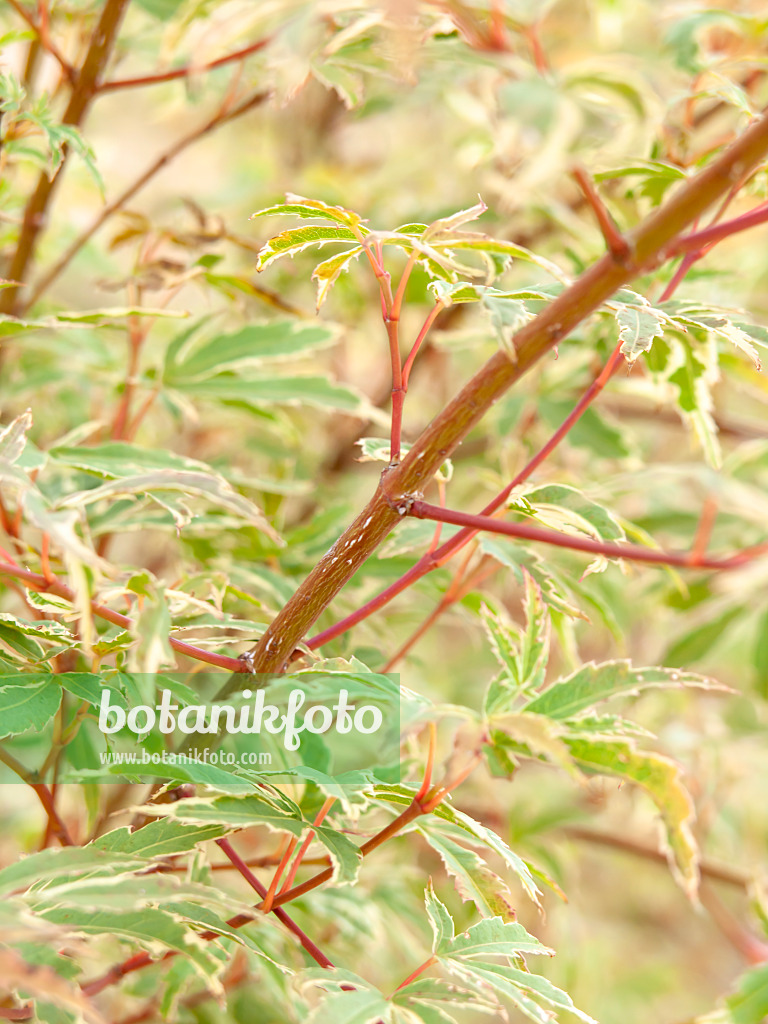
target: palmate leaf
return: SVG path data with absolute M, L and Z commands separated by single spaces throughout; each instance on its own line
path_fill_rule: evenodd
M 595 1024 L 594 1019 L 576 1007 L 568 994 L 550 983 L 547 979 L 514 966 L 491 963 L 479 963 L 474 960 L 470 962 L 451 962 L 451 972 L 468 986 L 475 985 L 482 991 L 490 988 L 499 996 L 509 1001 L 523 1014 L 538 1024 L 550 1024 L 557 1016 L 558 1009 L 566 1012 L 566 1021 L 570 1014 L 589 1024 Z
M 491 829 L 454 807 L 449 803 L 443 802 L 433 812 L 430 822 L 430 828 L 450 837 L 473 846 L 486 849 L 498 856 L 517 876 L 524 890 L 531 900 L 538 905 L 541 894 L 534 879 L 532 870 L 526 862 L 508 846 L 506 842 Z M 377 786 L 374 792 L 375 800 L 383 805 L 394 805 L 402 808 L 412 802 L 416 790 L 400 785 Z

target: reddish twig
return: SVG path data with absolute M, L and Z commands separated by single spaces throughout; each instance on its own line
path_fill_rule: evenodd
M 735 234 L 761 224 L 768 221 L 768 203 L 764 203 L 753 210 L 740 216 L 725 222 L 711 225 L 704 229 L 683 236 L 672 244 L 668 250 L 668 255 L 679 255 L 700 250 Z
M 212 61 L 197 65 L 192 62 L 182 67 L 163 72 L 152 73 L 147 75 L 124 79 L 117 79 L 102 83 L 98 88 L 98 92 L 106 92 L 152 85 L 188 77 L 188 76 L 207 72 L 245 58 L 265 48 L 271 42 L 271 37 L 266 37 Z
M 28 571 L 10 563 L 0 563 L 0 577 L 9 577 L 21 580 L 29 587 L 40 592 L 49 592 L 74 604 L 77 600 L 73 590 L 55 577 L 50 581 L 43 575 Z M 239 659 L 213 653 L 170 636 L 169 641 L 171 647 L 179 653 L 199 661 L 233 672 L 243 672 L 243 663 Z M 92 600 L 89 604 L 94 615 L 126 629 L 132 628 L 133 624 L 130 618 Z
M 277 908 L 274 912 L 276 916 L 294 936 L 298 938 L 302 946 L 321 967 L 328 968 L 333 968 L 333 963 L 312 941 L 284 910 Z M 237 853 L 227 839 L 223 838 L 215 841 L 246 881 L 263 899 L 266 895 L 266 889 L 251 871 L 248 865 Z
M 393 837 L 414 820 L 429 810 L 420 801 L 414 799 L 399 815 L 360 847 L 361 856 L 365 857 Z M 89 996 L 97 994 L 126 976 L 155 962 L 148 953 L 139 953 L 112 968 L 100 977 L 81 986 L 83 993 Z M 333 878 L 333 867 L 328 867 L 306 881 L 276 896 L 271 912 L 318 887 Z M 440 799 L 431 798 L 429 809 L 433 810 L 442 799 L 460 783 L 474 766 L 474 761 L 446 787 L 442 787 Z M 229 919 L 226 923 L 233 928 L 239 928 L 253 920 L 253 914 L 238 914 Z M 207 931 L 198 934 L 200 938 L 209 941 L 219 936 L 219 932 Z M 160 959 L 167 960 L 175 956 L 175 951 L 169 951 Z M 264 902 L 255 906 L 254 911 L 264 911 Z
M 68 80 L 73 83 L 77 76 L 77 71 L 61 53 L 51 38 L 47 18 L 43 18 L 39 23 L 19 0 L 8 0 L 9 4 L 30 27 L 34 31 L 42 46 L 59 64 Z
M 280 889 L 280 893 L 287 891 L 292 887 L 296 874 L 306 852 L 315 836 L 314 827 L 308 833 L 301 845 L 286 876 L 285 880 Z M 324 802 L 320 810 L 313 821 L 313 826 L 320 825 L 334 804 L 336 799 L 335 797 L 329 797 Z
M 595 216 L 609 252 L 619 261 L 626 261 L 630 256 L 630 248 L 628 243 L 621 233 L 613 218 L 595 188 L 591 178 L 582 167 L 577 167 L 572 171 L 572 175 L 581 189 Z
M 476 535 L 476 531 L 465 529 L 452 537 L 436 550 L 425 555 L 399 579 L 351 614 L 310 639 L 306 643 L 312 649 L 316 649 L 343 633 L 381 608 L 424 576 L 446 562 Z M 601 391 L 624 360 L 618 344 L 605 366 L 561 425 L 543 446 L 513 479 L 481 512 L 485 515 L 490 515 L 503 506 L 507 498 L 515 488 L 525 481 L 559 444 Z
M 592 539 L 567 535 L 551 529 L 498 520 L 488 515 L 477 515 L 446 509 L 420 501 L 409 502 L 407 514 L 416 518 L 440 521 L 482 531 L 537 541 L 592 554 L 643 562 L 688 568 L 724 570 L 736 568 L 768 552 L 768 542 L 744 549 L 731 556 L 722 558 L 706 558 L 698 556 L 695 551 L 681 552 L 648 549 L 636 544 L 597 541 Z

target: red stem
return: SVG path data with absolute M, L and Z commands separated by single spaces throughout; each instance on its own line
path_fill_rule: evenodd
M 668 255 L 676 255 L 699 250 L 704 247 L 737 233 L 768 221 L 768 203 L 764 203 L 748 213 L 719 224 L 712 225 L 705 229 L 684 236 L 672 244 L 668 250 Z
M 402 369 L 403 386 L 407 392 L 407 388 L 410 374 L 414 361 L 423 342 L 437 317 L 444 307 L 444 304 L 438 300 L 428 315 L 418 335 Z
M 345 632 L 381 608 L 428 573 L 443 564 L 475 536 L 476 531 L 467 528 L 456 534 L 435 551 L 426 554 L 399 579 L 351 614 L 308 640 L 307 645 L 310 649 L 316 649 Z M 592 383 L 563 423 L 542 448 L 523 468 L 506 488 L 482 510 L 482 514 L 489 515 L 502 506 L 513 489 L 527 479 L 544 459 L 553 451 L 582 415 L 623 361 L 618 344 L 602 371 Z
M 54 576 L 53 581 L 46 580 L 45 576 L 22 569 L 10 563 L 0 563 L 0 577 L 10 577 L 22 580 L 31 588 L 41 592 L 47 592 L 57 595 L 70 602 L 75 603 L 76 598 L 73 590 Z M 238 659 L 210 652 L 170 636 L 169 641 L 171 647 L 179 653 L 199 661 L 233 672 L 243 672 L 243 663 Z M 133 624 L 130 618 L 94 601 L 90 601 L 91 609 L 94 615 L 129 630 Z
M 206 72 L 244 58 L 264 48 L 272 39 L 267 37 L 231 53 L 201 65 L 188 64 L 180 68 L 127 79 L 119 79 L 102 83 L 98 88 L 98 92 L 104 92 L 151 85 L 186 77 L 191 74 Z
M 277 908 L 274 912 L 276 917 L 283 923 L 290 932 L 298 938 L 302 946 L 321 967 L 328 968 L 333 968 L 334 964 L 330 960 L 289 916 L 283 909 Z M 215 841 L 234 866 L 248 883 L 259 895 L 263 899 L 266 895 L 267 889 L 256 877 L 245 862 L 237 853 L 227 839 L 223 838 Z
M 659 551 L 628 543 L 603 542 L 585 538 L 563 534 L 551 529 L 498 520 L 490 516 L 480 515 L 445 509 L 422 501 L 409 502 L 408 515 L 417 518 L 443 522 L 498 534 L 542 542 L 565 548 L 642 562 L 691 568 L 724 570 L 738 567 L 768 551 L 768 542 L 741 551 L 732 556 L 724 558 L 702 558 L 696 551 L 688 552 Z

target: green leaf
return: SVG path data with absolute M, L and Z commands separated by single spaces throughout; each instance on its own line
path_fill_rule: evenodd
M 169 949 L 188 955 L 206 980 L 213 981 L 220 966 L 219 961 L 177 916 L 162 909 L 145 907 L 138 911 L 119 912 L 110 910 L 102 912 L 73 907 L 55 907 L 41 912 L 39 916 L 76 934 L 122 938 L 139 945 L 157 956 Z
M 466 984 L 474 984 L 484 987 L 489 987 L 495 992 L 509 1000 L 524 1014 L 538 1024 L 549 1024 L 555 1011 L 562 1010 L 577 1017 L 588 1024 L 595 1024 L 594 1019 L 576 1007 L 568 994 L 564 992 L 542 977 L 509 964 L 479 963 L 473 961 L 451 966 Z
M 24 450 L 27 440 L 26 435 L 32 426 L 32 411 L 28 409 L 17 417 L 0 432 L 0 458 L 11 464 L 16 463 Z
M 479 202 L 471 207 L 434 221 L 425 230 L 423 236 L 424 240 L 433 242 L 445 235 L 451 235 L 464 224 L 476 219 L 487 211 L 487 206 L 479 196 Z
M 515 299 L 506 299 L 486 294 L 482 299 L 482 306 L 489 316 L 491 324 L 501 348 L 510 355 L 514 362 L 517 356 L 513 340 L 515 334 L 534 317 L 522 301 Z
M 478 854 L 459 845 L 439 832 L 439 825 L 432 829 L 428 824 L 420 824 L 416 827 L 429 844 L 440 856 L 447 872 L 454 879 L 455 887 L 462 900 L 474 902 L 479 912 L 485 917 L 500 917 L 507 921 L 515 916 L 512 907 L 512 895 L 504 881 L 485 864 Z
M 92 878 L 145 869 L 147 863 L 131 853 L 101 849 L 94 843 L 83 847 L 51 848 L 31 854 L 0 870 L 0 893 L 5 895 L 53 880 L 75 877 Z
M 579 738 L 567 740 L 572 755 L 579 765 L 588 770 L 631 780 L 645 789 L 656 804 L 665 826 L 667 840 L 672 857 L 669 864 L 674 876 L 691 899 L 695 897 L 699 879 L 698 849 L 690 827 L 695 814 L 692 799 L 682 783 L 680 766 L 660 754 L 638 751 L 631 741 L 595 741 Z
M 315 267 L 311 278 L 317 282 L 317 296 L 316 307 L 318 311 L 325 301 L 331 289 L 342 273 L 348 271 L 351 262 L 363 252 L 363 247 L 359 246 L 321 262 Z
M 589 662 L 569 676 L 553 683 L 544 692 L 527 703 L 525 707 L 526 712 L 531 712 L 558 720 L 568 719 L 616 695 L 636 694 L 648 688 L 673 688 L 689 686 L 706 689 L 723 690 L 720 685 L 703 676 L 666 667 L 650 667 L 634 668 L 627 659 L 600 663 Z
M 291 193 L 287 193 L 285 203 L 275 205 L 263 209 L 253 214 L 251 219 L 267 216 L 293 215 L 305 219 L 322 219 L 334 221 L 335 223 L 349 227 L 359 225 L 362 219 L 359 215 L 350 210 L 341 207 L 329 205 L 319 200 L 313 200 Z
M 526 501 L 538 511 L 541 507 L 554 511 L 557 515 L 549 524 L 559 529 L 569 526 L 600 540 L 612 542 L 626 540 L 626 533 L 614 516 L 603 506 L 593 501 L 576 488 L 561 484 L 551 484 L 524 491 L 523 496 Z
M 103 500 L 133 495 L 147 496 L 171 512 L 178 530 L 192 521 L 193 514 L 184 500 L 169 501 L 159 496 L 175 492 L 187 498 L 191 496 L 203 498 L 238 515 L 247 523 L 269 536 L 272 541 L 278 544 L 282 542 L 261 511 L 253 502 L 236 492 L 225 479 L 211 472 L 163 469 L 128 477 L 120 477 L 95 488 L 70 494 L 59 501 L 59 508 L 82 507 Z
M 262 271 L 275 260 L 287 255 L 293 256 L 309 247 L 318 247 L 329 243 L 348 242 L 358 242 L 358 236 L 347 227 L 306 226 L 285 231 L 271 238 L 259 251 L 256 263 L 257 270 Z
M 455 935 L 454 922 L 448 910 L 436 895 L 430 880 L 425 893 L 425 903 L 433 933 L 433 952 L 438 952 L 452 941 Z
M 727 997 L 725 1001 L 730 1017 L 729 1023 L 738 1024 L 762 1024 L 768 1016 L 768 964 L 762 964 L 746 972 L 738 981 L 735 993 Z
M 128 827 L 118 828 L 99 837 L 90 844 L 88 848 L 124 855 L 148 858 L 172 856 L 195 849 L 198 843 L 218 838 L 225 833 L 225 827 L 217 825 L 200 825 L 188 824 L 169 818 L 160 818 L 149 822 L 140 829 L 132 832 Z
M 441 959 L 464 961 L 497 956 L 518 958 L 523 953 L 554 956 L 554 951 L 529 934 L 521 924 L 511 921 L 505 921 L 498 917 L 482 920 L 444 944 L 437 952 Z
M 619 338 L 622 343 L 621 351 L 630 367 L 634 364 L 639 355 L 650 350 L 654 338 L 663 336 L 665 322 L 667 318 L 651 307 L 641 307 L 625 305 L 616 311 L 615 315 L 619 328 Z
M 337 332 L 330 326 L 293 320 L 285 320 L 249 325 L 234 333 L 219 335 L 202 343 L 192 339 L 180 350 L 174 350 L 172 362 L 166 362 L 164 379 L 173 386 L 185 381 L 206 379 L 224 371 L 238 371 L 251 367 L 257 367 L 265 361 L 293 359 L 334 343 Z
M 40 731 L 57 711 L 61 701 L 62 692 L 53 675 L 46 675 L 41 678 L 33 676 L 29 679 L 40 679 L 35 682 L 31 681 L 25 685 L 0 685 L 0 738 L 23 733 L 30 729 Z M 2 677 L 5 681 L 9 677 Z
M 240 380 L 228 377 L 220 377 L 201 382 L 183 383 L 184 393 L 206 399 L 242 403 L 258 409 L 275 405 L 298 406 L 310 406 L 324 410 L 333 409 L 366 419 L 383 421 L 384 417 L 362 394 L 350 386 L 336 382 L 322 376 L 269 377 L 261 376 L 252 380 Z
M 305 1024 L 377 1024 L 380 1020 L 388 1024 L 391 1020 L 391 1005 L 381 993 L 369 989 L 363 990 L 356 989 L 351 991 L 340 991 L 329 995 L 305 1017 Z

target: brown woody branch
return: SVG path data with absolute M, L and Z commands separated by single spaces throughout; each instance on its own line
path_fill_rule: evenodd
M 400 465 L 385 471 L 375 494 L 362 512 L 307 577 L 252 650 L 250 663 L 254 672 L 282 671 L 300 640 L 338 592 L 400 520 L 405 496 L 417 496 L 457 445 L 493 404 L 551 349 L 625 284 L 667 260 L 685 229 L 731 189 L 734 184 L 762 162 L 768 152 L 768 116 L 764 113 L 723 153 L 697 175 L 681 185 L 671 198 L 625 238 L 631 250 L 627 260 L 618 260 L 609 251 L 513 337 L 514 358 L 501 351 L 494 355 L 429 425 Z M 242 678 L 229 680 L 224 693 L 240 686 Z
M 99 20 L 91 38 L 84 62 L 74 82 L 70 98 L 62 118 L 62 123 L 76 127 L 82 123 L 98 89 L 98 80 L 114 45 L 120 23 L 130 0 L 105 0 Z M 62 166 L 54 177 L 50 178 L 45 171 L 41 172 L 37 185 L 26 205 L 21 231 L 7 275 L 10 280 L 21 284 L 26 280 L 39 234 L 45 226 L 47 210 L 62 173 L 70 149 L 65 146 L 62 153 Z M 0 312 L 13 314 L 19 307 L 19 288 L 9 288 L 0 293 Z

